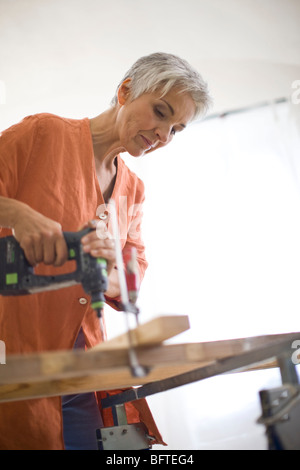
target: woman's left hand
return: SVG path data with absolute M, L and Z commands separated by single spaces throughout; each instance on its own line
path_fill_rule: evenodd
M 114 241 L 111 237 L 110 233 L 107 231 L 105 223 L 101 221 L 90 221 L 83 227 L 81 229 L 89 227 L 95 229 L 88 234 L 83 237 L 81 241 L 83 248 L 84 252 L 89 253 L 94 257 L 99 257 L 103 258 L 107 260 L 107 270 L 108 276 L 116 264 L 115 249 L 115 245 Z

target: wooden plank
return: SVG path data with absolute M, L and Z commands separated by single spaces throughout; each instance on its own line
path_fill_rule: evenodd
M 158 366 L 153 367 L 149 374 L 143 378 L 138 379 L 132 376 L 128 367 L 120 368 L 113 371 L 103 371 L 97 374 L 51 380 L 24 382 L 0 385 L 0 403 L 3 402 L 15 401 L 27 399 L 66 395 L 70 394 L 92 392 L 98 390 L 109 390 L 122 389 L 158 381 L 167 377 L 170 377 L 195 369 L 199 364 L 192 364 L 188 365 L 184 364 L 170 364 L 172 365 Z
M 299 333 L 284 335 L 281 339 L 272 341 L 266 340 L 265 344 L 261 344 L 256 347 L 246 349 L 243 353 L 221 358 L 182 374 L 155 382 L 151 382 L 143 385 L 135 389 L 128 389 L 107 398 L 102 401 L 102 406 L 107 407 L 123 404 L 132 401 L 147 397 L 151 395 L 189 384 L 218 375 L 234 371 L 242 371 L 249 367 L 249 365 L 265 362 L 272 358 L 276 358 L 279 364 L 284 356 L 284 364 L 287 360 L 291 360 L 291 346 L 295 340 L 299 339 Z
M 93 375 L 99 373 L 111 374 L 118 373 L 123 370 L 129 371 L 130 367 L 128 349 L 120 349 L 118 348 L 114 350 L 96 351 L 91 351 L 87 352 L 83 350 L 55 352 L 51 352 L 18 356 L 7 356 L 6 365 L 1 369 L 0 384 L 10 384 L 24 382 L 55 380 L 62 378 L 67 378 Z M 148 367 L 188 364 L 193 362 L 198 363 L 195 347 L 190 344 L 176 344 L 172 345 L 164 345 L 141 347 L 136 348 L 136 353 L 141 364 Z M 188 353 L 191 346 L 193 349 L 193 354 Z M 201 358 L 202 350 L 200 346 L 199 355 Z
M 212 365 L 212 370 L 222 370 L 224 360 L 235 359 L 228 362 L 233 371 L 240 362 L 238 358 L 246 354 L 246 361 L 243 365 L 244 369 L 254 363 L 269 359 L 274 356 L 261 356 L 260 351 L 271 345 L 274 351 L 278 342 L 283 341 L 287 344 L 300 337 L 299 333 L 291 334 L 266 336 L 213 342 L 146 346 L 136 348 L 137 355 L 140 363 L 151 368 L 150 374 L 141 379 L 132 377 L 129 367 L 128 350 L 119 348 L 112 350 L 71 351 L 51 352 L 19 356 L 8 356 L 6 364 L 0 367 L 0 401 L 17 400 L 36 397 L 60 395 L 95 390 L 110 390 L 145 384 L 154 381 L 158 381 L 184 372 L 202 368 L 205 374 L 205 367 Z
M 79 376 L 83 374 L 90 374 L 102 368 L 104 369 L 123 366 L 128 367 L 128 351 L 124 351 L 128 346 L 128 334 L 125 333 L 85 352 L 77 350 L 73 351 L 59 351 L 22 355 L 7 356 L 6 367 L 1 369 L 0 378 L 0 383 L 15 383 L 24 380 L 46 380 L 51 377 L 56 379 L 62 377 Z M 185 331 L 189 328 L 189 321 L 187 316 L 181 316 L 165 316 L 156 318 L 131 330 L 132 342 L 135 347 L 143 345 L 146 346 L 159 344 L 163 341 Z M 101 355 L 94 353 L 102 351 Z
M 6 365 L 2 365 L 0 371 L 0 384 L 15 383 L 25 381 L 38 381 L 94 374 L 101 370 L 112 371 L 116 368 L 129 367 L 128 351 L 125 347 L 116 349 L 100 350 L 93 349 L 89 351 L 79 350 L 72 350 L 23 355 L 7 355 Z M 136 350 L 140 363 L 146 366 L 164 365 L 174 363 L 178 364 L 205 363 L 222 358 L 239 355 L 246 351 L 250 351 L 262 345 L 270 344 L 286 337 L 286 335 L 275 335 L 262 337 L 231 340 L 201 343 L 192 343 L 137 347 Z
M 26 380 L 46 380 L 50 378 L 56 379 L 62 377 L 67 377 L 93 374 L 102 369 L 106 370 L 118 367 L 129 367 L 127 350 L 118 348 L 100 351 L 94 349 L 88 352 L 78 350 L 74 351 L 63 351 L 24 355 L 8 356 L 6 365 L 1 366 L 0 383 L 11 383 Z M 202 343 L 189 343 L 185 345 L 171 345 L 162 349 L 153 347 L 143 348 L 138 351 L 141 362 L 148 366 L 171 361 L 179 363 L 192 363 L 207 362 L 220 358 L 240 354 L 244 351 L 250 350 L 260 345 L 280 339 L 283 335 L 274 335 L 267 337 L 250 338 Z
M 155 318 L 143 324 L 139 325 L 135 328 L 131 330 L 131 337 L 133 346 L 142 346 L 158 344 L 163 342 L 189 329 L 190 327 L 188 316 L 176 315 L 169 315 Z M 99 344 L 91 349 L 90 351 L 97 350 L 104 350 L 121 348 L 125 348 L 129 346 L 128 332 L 125 333 L 120 335 L 105 342 Z

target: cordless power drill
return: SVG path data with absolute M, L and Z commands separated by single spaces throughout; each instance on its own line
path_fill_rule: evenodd
M 107 262 L 105 259 L 92 257 L 89 253 L 85 253 L 82 248 L 81 238 L 94 229 L 87 228 L 77 232 L 63 232 L 64 237 L 68 248 L 68 260 L 76 260 L 76 270 L 70 273 L 57 275 L 39 275 L 35 274 L 34 269 L 28 262 L 21 247 L 15 238 L 11 236 L 0 238 L 0 295 L 7 296 L 25 295 L 30 294 L 59 289 L 81 283 L 84 290 L 91 298 L 91 306 L 96 312 L 100 320 L 100 326 L 103 333 L 102 316 L 102 312 L 105 301 L 104 293 L 107 289 L 108 285 L 107 270 Z

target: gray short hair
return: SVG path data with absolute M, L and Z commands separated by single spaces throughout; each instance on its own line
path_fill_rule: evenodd
M 186 60 L 182 59 L 175 55 L 167 53 L 154 53 L 147 56 L 142 57 L 135 62 L 122 79 L 111 102 L 111 106 L 116 106 L 118 101 L 117 93 L 120 86 L 126 79 L 131 78 L 130 87 L 131 99 L 134 100 L 144 93 L 158 91 L 160 88 L 163 96 L 169 92 L 173 87 L 179 88 L 180 92 L 186 92 L 190 94 L 196 106 L 195 118 L 206 113 L 212 102 L 206 83 L 201 76 Z

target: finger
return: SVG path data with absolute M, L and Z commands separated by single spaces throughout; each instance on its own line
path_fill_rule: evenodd
M 91 256 L 95 257 L 96 258 L 102 258 L 106 260 L 107 264 L 107 271 L 109 275 L 111 271 L 112 270 L 116 263 L 115 255 L 114 250 L 110 249 L 99 249 L 97 250 L 93 250 L 90 252 Z
M 96 228 L 98 221 L 99 220 L 95 220 L 93 219 L 87 222 L 83 225 L 79 227 L 78 231 L 80 231 L 86 228 L 92 228 L 96 229 Z
M 98 222 L 101 222 L 98 220 L 93 219 L 89 221 L 88 221 L 87 225 L 88 227 L 96 229 Z
M 68 257 L 68 251 L 66 242 L 63 236 L 57 240 L 56 243 L 55 247 L 56 257 L 54 264 L 54 266 L 61 266 L 67 261 Z
M 41 238 L 37 235 L 35 235 L 35 237 L 33 240 L 33 248 L 35 263 L 37 264 L 43 261 L 43 246 Z
M 94 241 L 99 239 L 97 235 L 96 230 L 94 230 L 92 231 L 86 235 L 81 239 L 81 243 L 84 245 L 89 244 Z
M 106 240 L 111 238 L 111 236 L 107 229 L 106 224 L 101 221 L 100 220 L 97 224 L 97 229 L 92 231 L 86 235 L 81 239 L 82 244 L 85 245 L 89 245 L 93 242 L 101 240 Z
M 90 240 L 90 242 L 86 244 L 84 244 L 83 249 L 85 252 L 89 252 L 93 251 L 98 252 L 108 250 L 109 252 L 112 251 L 115 255 L 115 247 L 114 240 L 109 239 L 101 240 L 98 239 L 94 240 Z
M 28 262 L 31 266 L 36 266 L 37 262 L 36 263 L 35 253 L 33 245 L 29 245 L 27 248 L 23 247 L 24 253 L 26 258 Z
M 108 260 L 115 260 L 115 249 L 113 240 L 107 240 L 99 242 L 99 240 L 96 242 L 91 244 L 89 248 L 89 251 L 92 256 L 101 257 L 102 257 Z
M 90 253 L 93 257 L 97 257 L 106 259 L 108 261 L 114 261 L 115 259 L 115 254 L 113 249 L 105 248 L 100 249 L 98 248 L 99 249 L 94 249 L 90 251 Z
M 55 245 L 54 241 L 50 239 L 51 240 L 46 240 L 44 241 L 43 250 L 44 248 L 43 255 L 43 262 L 47 265 L 49 265 L 54 264 L 56 256 Z
M 23 249 L 25 256 L 27 260 L 30 265 L 34 266 L 37 264 L 36 259 L 35 253 L 34 244 L 32 239 L 28 237 L 24 237 L 20 243 L 20 247 Z

